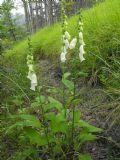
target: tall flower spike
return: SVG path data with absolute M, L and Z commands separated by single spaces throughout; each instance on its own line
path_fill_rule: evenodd
M 85 60 L 84 55 L 85 54 L 84 47 L 85 45 L 83 37 L 83 24 L 82 19 L 80 14 L 78 25 L 78 30 L 79 34 L 78 32 L 79 37 L 78 35 L 79 39 L 79 45 L 80 43 L 79 52 L 79 57 L 81 62 Z
M 37 78 L 34 68 L 34 62 L 32 52 L 32 48 L 30 38 L 28 38 L 29 53 L 27 56 L 27 61 L 28 69 L 29 69 L 27 78 L 31 81 L 31 85 L 30 89 L 34 91 L 35 91 L 35 89 L 37 85 Z
M 71 37 L 67 30 L 68 23 L 67 22 L 67 16 L 66 16 L 64 7 L 65 5 L 65 0 L 62 0 L 61 3 L 61 7 L 62 21 L 62 46 L 60 58 L 61 62 L 63 62 L 63 64 L 66 60 L 67 51 L 69 48 L 69 41 Z

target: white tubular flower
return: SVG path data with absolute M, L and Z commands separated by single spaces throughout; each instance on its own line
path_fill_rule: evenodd
M 75 39 L 74 37 L 70 43 L 69 48 L 71 49 L 75 48 L 77 41 L 76 37 Z
M 64 39 L 64 42 L 66 50 L 69 48 L 69 43 L 68 39 Z
M 84 47 L 85 45 L 83 37 L 83 22 L 81 22 L 81 16 L 80 19 L 78 23 L 79 25 L 79 29 L 78 27 L 79 31 L 78 35 L 79 37 L 79 45 L 80 43 L 79 52 L 79 57 L 81 62 L 85 60 L 84 55 L 85 54 Z
M 27 57 L 27 61 L 28 69 L 29 69 L 27 77 L 31 82 L 31 88 L 30 89 L 34 91 L 35 91 L 35 87 L 37 86 L 37 77 L 34 70 L 33 60 L 33 56 L 32 55 L 28 55 Z
M 81 61 L 81 62 L 85 60 L 85 59 L 81 53 L 79 53 L 79 57 Z
M 29 37 L 28 40 L 29 54 L 27 55 L 27 59 L 28 73 L 27 78 L 31 81 L 31 85 L 30 89 L 34 91 L 35 91 L 37 85 L 38 85 L 37 81 L 37 77 L 34 69 L 34 59 L 31 48 L 31 40 Z
M 81 50 L 79 51 L 83 54 L 85 54 L 84 47 L 84 45 L 81 45 L 79 50 Z
M 37 86 L 37 77 L 35 73 L 30 71 L 29 72 L 27 78 L 30 79 L 31 83 L 31 88 L 30 89 L 35 91 L 35 87 Z
M 35 87 L 37 86 L 37 77 L 35 73 L 33 73 L 31 77 L 31 88 L 30 89 L 35 91 Z
M 65 35 L 66 39 L 70 40 L 71 36 L 70 35 L 67 31 L 65 31 Z
M 31 80 L 32 79 L 31 76 L 32 78 L 32 73 L 33 72 L 29 71 L 27 77 L 27 78 Z
M 80 40 L 79 41 L 81 45 L 85 45 L 83 38 L 83 33 L 81 32 L 79 32 L 79 38 Z
M 35 91 L 35 89 L 37 85 L 33 83 L 31 83 L 31 88 L 30 89 L 34 91 Z
M 82 56 L 85 54 L 84 47 L 84 45 L 81 45 L 79 49 L 80 53 L 79 51 L 79 57 L 81 61 L 81 62 L 85 60 L 86 59 Z
M 66 61 L 66 56 L 67 52 L 62 52 L 60 56 L 61 62 L 65 63 L 64 62 Z
M 63 62 L 63 64 L 66 60 L 66 54 L 68 53 L 69 45 L 69 41 L 71 37 L 67 30 L 68 25 L 67 18 L 66 13 L 65 15 L 65 10 L 64 5 L 65 5 L 63 0 L 62 1 L 61 6 L 62 4 L 61 8 L 62 7 L 61 9 L 62 13 L 62 49 L 60 57 L 61 62 Z

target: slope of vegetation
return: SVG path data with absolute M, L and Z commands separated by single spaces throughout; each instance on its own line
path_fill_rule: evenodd
M 83 11 L 84 23 L 84 33 L 85 37 L 84 37 L 86 44 L 86 55 L 87 61 L 83 64 L 88 67 L 86 68 L 88 69 L 92 68 L 94 63 L 94 70 L 98 70 L 101 65 L 105 64 L 106 63 L 102 61 L 111 61 L 112 57 L 114 56 L 118 57 L 120 44 L 119 40 L 120 34 L 120 9 L 119 11 L 120 1 L 118 0 L 106 0 L 106 1 L 97 5 L 90 9 Z M 60 24 L 58 23 L 54 25 L 49 27 L 46 27 L 37 32 L 36 34 L 32 36 L 32 42 L 33 52 L 34 54 L 39 56 L 40 57 L 47 57 L 52 58 L 53 62 L 56 56 L 59 60 L 61 42 L 60 29 Z M 17 45 L 12 49 L 8 51 L 5 55 L 5 61 L 7 60 L 11 65 L 9 66 L 15 69 L 20 75 L 20 79 L 24 79 L 26 78 L 25 73 L 26 75 L 26 58 L 28 46 L 27 45 L 27 41 L 22 41 L 21 43 Z M 77 27 L 76 20 L 78 19 L 77 15 L 69 19 L 69 30 L 70 34 L 74 37 L 76 30 L 77 32 Z M 98 61 L 98 57 L 94 56 L 97 55 L 103 59 Z M 22 77 L 21 75 L 22 72 Z M 104 76 L 103 79 L 104 81 Z
M 104 136 L 100 139 L 101 141 L 98 140 L 97 144 L 93 144 L 91 151 L 94 158 L 99 159 L 115 159 L 115 154 L 117 158 L 120 156 L 115 153 L 118 153 L 119 133 L 119 126 L 118 126 L 120 117 L 119 115 L 120 111 L 120 107 L 119 103 L 120 97 L 120 55 L 119 57 L 120 51 L 120 4 L 120 0 L 106 0 L 105 2 L 98 4 L 91 9 L 87 9 L 83 11 L 84 29 L 84 39 L 86 44 L 85 48 L 86 52 L 86 59 L 80 68 L 78 63 L 74 64 L 76 69 L 87 73 L 85 79 L 85 83 L 87 79 L 88 84 L 98 86 L 95 88 L 90 88 L 84 83 L 78 87 L 78 93 L 80 92 L 80 97 L 81 101 L 79 106 L 82 113 L 84 113 L 83 118 L 98 127 L 104 128 L 106 132 L 105 131 L 106 140 Z M 2 154 L 5 159 L 9 158 L 9 153 L 15 159 L 24 159 L 23 156 L 26 156 L 27 152 L 24 153 L 24 146 L 26 146 L 28 153 L 29 145 L 25 140 L 21 138 L 19 143 L 19 137 L 17 140 L 17 132 L 13 134 L 11 133 L 7 139 L 5 134 L 4 136 L 5 128 L 11 124 L 12 122 L 7 119 L 8 114 L 15 114 L 24 111 L 28 113 L 31 112 L 34 114 L 38 114 L 39 110 L 33 110 L 29 108 L 34 99 L 37 94 L 30 91 L 30 86 L 28 82 L 27 75 L 28 69 L 26 63 L 26 58 L 28 51 L 28 47 L 27 40 L 24 40 L 5 53 L 1 63 L 2 74 L 0 75 L 4 86 L 0 86 L 2 93 L 0 98 L 6 99 L 1 103 L 3 116 L 2 127 L 3 138 L 2 141 Z M 49 27 L 46 27 L 38 31 L 36 34 L 32 35 L 32 47 L 33 53 L 35 57 L 36 63 L 36 69 L 39 80 L 44 82 L 43 85 L 49 84 L 50 83 L 54 86 L 60 86 L 62 89 L 59 79 L 55 79 L 56 70 L 52 66 L 59 66 L 59 61 L 61 50 L 61 24 L 57 23 Z M 69 19 L 69 26 L 68 26 L 70 34 L 74 37 L 77 31 L 77 26 L 76 22 L 78 18 L 78 14 Z M 85 151 L 89 150 L 89 144 L 88 147 Z M 29 101 L 29 97 L 31 97 L 31 102 Z M 98 147 L 100 151 L 96 152 Z M 112 152 L 112 150 L 115 146 L 115 148 Z M 108 146 L 112 144 L 115 145 Z
M 113 52 L 116 47 L 116 42 L 119 37 L 120 21 L 120 12 L 119 8 L 120 4 L 119 0 L 113 0 L 115 1 L 110 0 L 106 0 L 106 2 L 102 3 L 99 4 L 91 9 L 87 10 L 83 12 L 84 21 L 84 25 L 85 29 L 84 30 L 86 45 L 90 52 L 91 50 L 97 48 L 99 49 L 102 55 L 107 54 L 111 48 Z M 37 32 L 36 34 L 32 36 L 32 39 L 33 51 L 35 54 L 37 53 L 41 54 L 41 50 L 44 55 L 48 56 L 49 55 L 53 55 L 60 54 L 60 45 L 61 47 L 60 38 L 60 24 L 56 24 L 50 27 L 46 27 Z M 6 56 L 10 57 L 9 58 L 13 56 L 16 60 L 20 58 L 20 57 L 24 57 L 27 53 L 26 54 L 27 45 L 25 41 L 23 41 L 11 50 L 7 52 Z M 73 16 L 75 17 L 70 18 L 69 23 L 70 25 L 69 30 L 73 37 L 76 31 L 77 24 L 76 23 L 77 16 Z M 105 42 L 109 43 L 105 45 L 104 46 Z

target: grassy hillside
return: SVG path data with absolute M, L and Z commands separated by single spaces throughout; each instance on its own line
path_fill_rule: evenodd
M 87 68 L 91 69 L 94 64 L 94 68 L 98 69 L 103 63 L 102 61 L 97 59 L 94 55 L 98 55 L 98 56 L 103 58 L 105 62 L 115 55 L 116 57 L 119 53 L 120 43 L 119 39 L 120 35 L 120 1 L 118 0 L 106 0 L 106 1 L 97 5 L 90 9 L 85 10 L 83 11 L 84 29 L 84 37 L 86 45 L 86 61 L 82 64 L 88 67 Z M 48 57 L 53 59 L 57 56 L 58 58 L 60 54 L 61 42 L 61 31 L 60 24 L 58 23 L 54 25 L 49 27 L 46 27 L 37 32 L 36 34 L 32 36 L 32 40 L 33 52 L 36 58 L 37 57 Z M 13 49 L 9 50 L 5 55 L 5 61 L 7 61 L 7 65 L 9 63 L 11 68 L 12 68 L 17 72 L 19 76 L 14 80 L 16 80 L 20 79 L 20 82 L 25 80 L 27 72 L 26 71 L 27 68 L 26 63 L 26 57 L 28 50 L 27 41 L 25 40 L 20 43 L 16 45 Z M 76 21 L 78 19 L 77 14 L 69 19 L 69 25 L 68 29 L 73 38 L 77 30 L 76 29 L 77 26 Z M 15 73 L 12 77 L 16 77 Z

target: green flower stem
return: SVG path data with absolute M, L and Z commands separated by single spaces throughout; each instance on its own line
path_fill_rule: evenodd
M 74 138 L 75 126 L 75 106 L 71 106 L 73 107 L 72 110 L 72 133 L 71 137 L 72 143 L 72 148 L 74 152 Z M 75 82 L 74 80 L 74 85 L 73 96 L 73 100 L 75 100 L 75 96 L 76 92 L 75 92 L 76 90 L 75 86 Z M 73 154 L 73 160 L 74 158 L 74 153 Z
M 47 127 L 45 118 L 44 114 L 45 116 L 44 108 L 41 101 L 40 94 L 41 94 L 39 90 L 39 95 L 40 101 L 41 107 L 40 105 L 42 112 L 42 119 L 43 123 L 44 133 L 46 137 L 47 143 L 50 153 L 51 153 L 52 149 L 49 141 L 48 134 L 48 125 Z
M 66 94 L 65 89 L 64 83 L 63 86 L 62 91 L 63 89 L 62 94 L 63 104 L 64 108 L 65 116 L 66 119 L 67 113 L 67 109 L 65 105 L 65 94 L 66 96 L 65 92 Z M 65 64 L 63 62 L 62 67 L 62 76 L 64 76 L 65 72 Z
M 65 0 L 61 0 L 61 23 L 62 21 L 61 25 L 62 31 L 62 35 L 64 35 L 66 28 L 65 22 L 66 18 L 65 11 L 65 2 L 66 4 Z M 65 115 L 65 119 L 67 115 L 67 110 L 65 106 L 65 87 L 63 84 L 63 96 L 62 94 L 63 98 L 63 103 Z M 65 65 L 63 62 L 61 65 L 62 73 L 62 77 L 65 73 Z M 64 46 L 65 45 L 62 41 L 62 45 Z
M 45 113 L 44 110 L 43 105 L 41 105 L 42 113 L 43 126 L 44 128 L 44 133 L 46 137 L 48 148 L 51 156 L 53 160 L 54 160 L 54 156 L 51 144 L 50 145 L 48 134 L 48 126 L 46 124 L 45 115 L 44 117 Z

